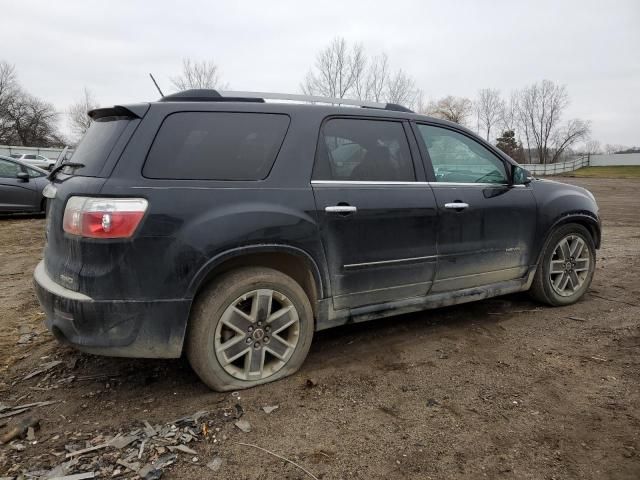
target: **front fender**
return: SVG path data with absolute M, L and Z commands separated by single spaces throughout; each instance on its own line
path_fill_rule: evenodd
M 542 234 L 538 243 L 538 260 L 544 250 L 549 238 L 554 230 L 561 225 L 569 223 L 577 223 L 585 226 L 592 234 L 595 246 L 599 249 L 601 242 L 601 226 L 598 214 L 598 207 L 594 197 L 590 192 L 583 188 L 558 182 L 545 180 L 535 180 L 532 185 L 538 207 L 539 217 L 539 230 Z

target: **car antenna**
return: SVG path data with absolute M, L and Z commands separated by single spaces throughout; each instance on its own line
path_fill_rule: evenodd
M 154 84 L 161 96 L 162 97 L 164 97 L 164 95 L 154 77 L 150 72 L 149 75 L 151 78 Z

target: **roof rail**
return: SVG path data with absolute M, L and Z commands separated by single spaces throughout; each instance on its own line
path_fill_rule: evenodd
M 366 108 L 370 108 L 391 110 L 407 112 L 412 112 L 412 111 L 400 105 L 363 100 L 340 98 L 336 98 L 312 95 L 300 94 L 293 94 L 266 92 L 223 91 L 217 92 L 224 98 L 236 98 L 277 100 L 315 103 L 322 103 L 326 104 L 354 106 Z
M 266 100 L 277 100 L 299 102 L 317 103 L 354 106 L 365 108 L 381 109 L 413 113 L 410 109 L 400 105 L 389 103 L 383 103 L 365 100 L 326 97 L 313 95 L 260 92 L 226 91 L 219 91 L 212 89 L 191 89 L 164 96 L 160 100 L 161 102 L 188 101 L 247 102 L 263 102 Z

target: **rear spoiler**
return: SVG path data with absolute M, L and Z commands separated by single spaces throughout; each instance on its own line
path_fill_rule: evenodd
M 149 108 L 149 103 L 141 103 L 139 104 L 134 104 L 122 106 L 118 105 L 112 107 L 93 109 L 88 112 L 89 117 L 93 120 L 108 117 L 140 118 L 141 118 L 145 115 Z

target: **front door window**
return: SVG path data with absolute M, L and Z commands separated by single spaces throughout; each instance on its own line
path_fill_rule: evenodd
M 508 179 L 505 166 L 503 161 L 481 144 L 462 134 L 446 128 L 424 125 L 418 125 L 418 130 L 426 146 L 434 171 L 437 182 L 456 183 L 475 183 L 506 184 Z

